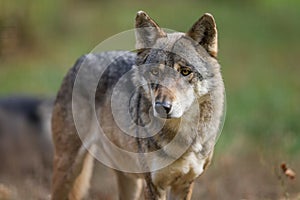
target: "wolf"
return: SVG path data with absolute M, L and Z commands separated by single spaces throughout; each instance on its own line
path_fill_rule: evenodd
M 0 193 L 0 199 L 36 199 L 43 198 L 51 193 L 49 189 L 51 181 L 52 163 L 53 156 L 51 134 L 51 116 L 53 104 L 53 99 L 33 96 L 21 95 L 12 95 L 14 96 L 0 97 L 0 158 L 1 162 L 0 169 Z M 26 180 L 31 180 L 33 184 L 38 182 L 38 186 L 33 189 L 30 185 L 26 184 Z
M 191 199 L 194 181 L 206 170 L 211 161 L 215 144 L 219 133 L 224 111 L 224 86 L 217 57 L 218 49 L 217 32 L 215 20 L 211 14 L 206 13 L 185 33 L 178 32 L 167 33 L 145 12 L 139 11 L 135 17 L 136 51 L 115 51 L 83 55 L 75 64 L 66 75 L 57 96 L 52 115 L 52 132 L 55 151 L 52 184 L 52 200 L 77 199 L 82 199 L 87 196 L 95 158 L 115 170 L 118 182 L 119 198 L 125 200 L 140 199 L 143 193 L 146 200 L 180 199 Z M 128 157 L 120 151 L 115 151 L 110 147 L 109 143 L 122 150 L 133 153 Z

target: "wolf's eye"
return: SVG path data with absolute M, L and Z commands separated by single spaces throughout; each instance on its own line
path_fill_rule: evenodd
M 183 76 L 187 76 L 188 75 L 192 72 L 191 69 L 187 68 L 182 68 L 181 67 L 180 72 Z
M 157 68 L 152 68 L 151 71 L 152 74 L 156 76 L 160 73 L 159 72 Z

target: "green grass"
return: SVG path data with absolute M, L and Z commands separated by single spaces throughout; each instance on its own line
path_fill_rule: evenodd
M 299 122 L 300 116 L 299 100 L 300 96 L 300 70 L 297 62 L 300 50 L 299 38 L 300 32 L 299 20 L 300 16 L 300 3 L 296 1 L 272 0 L 239 2 L 234 0 L 228 1 L 163 1 L 158 2 L 129 0 L 130 1 L 73 1 L 63 1 L 54 1 L 29 3 L 28 9 L 30 10 L 28 20 L 29 33 L 34 36 L 34 46 L 29 45 L 0 61 L 0 96 L 22 93 L 51 96 L 55 95 L 63 77 L 67 70 L 79 56 L 90 51 L 100 42 L 110 36 L 133 27 L 135 14 L 139 10 L 145 10 L 163 27 L 181 31 L 186 31 L 205 12 L 212 12 L 216 19 L 219 31 L 219 43 L 220 47 L 219 58 L 222 68 L 227 94 L 227 117 L 223 135 L 221 137 L 220 148 L 224 147 L 232 140 L 240 135 L 246 135 L 260 146 L 268 148 L 280 145 L 288 153 L 296 155 L 300 150 L 300 126 Z M 18 8 L 6 1 L 11 13 Z

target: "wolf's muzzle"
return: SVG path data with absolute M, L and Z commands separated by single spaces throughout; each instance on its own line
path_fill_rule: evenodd
M 155 101 L 155 110 L 161 117 L 166 118 L 168 118 L 166 117 L 170 114 L 172 106 L 171 103 L 167 102 L 161 102 L 157 101 L 156 103 Z

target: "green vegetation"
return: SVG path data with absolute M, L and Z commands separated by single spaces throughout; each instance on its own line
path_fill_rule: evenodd
M 300 108 L 299 104 L 300 94 L 300 69 L 297 62 L 300 50 L 299 35 L 300 4 L 298 0 L 288 1 L 281 0 L 247 1 L 238 1 L 234 0 L 224 1 L 197 1 L 193 0 L 181 1 L 139 1 L 135 0 L 123 1 L 98 1 L 94 0 L 82 1 L 77 0 L 25 1 L 21 4 L 17 1 L 4 0 L 0 2 L 0 49 L 1 53 L 0 62 L 0 96 L 23 93 L 28 94 L 54 96 L 58 89 L 64 75 L 79 56 L 90 51 L 100 42 L 112 35 L 133 28 L 135 13 L 139 10 L 145 10 L 163 27 L 181 31 L 186 31 L 196 19 L 206 12 L 210 12 L 215 16 L 219 31 L 219 39 L 220 51 L 219 55 L 227 91 L 227 116 L 223 134 L 217 149 L 222 149 L 238 136 L 249 136 L 256 148 L 268 149 L 269 153 L 276 149 L 284 154 L 295 155 L 300 152 Z M 8 29 L 12 31 L 7 34 Z

